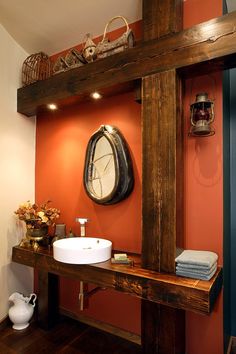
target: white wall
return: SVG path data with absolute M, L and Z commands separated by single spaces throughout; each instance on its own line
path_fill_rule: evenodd
M 9 306 L 8 299 L 9 295 L 14 291 L 18 291 L 27 295 L 32 291 L 33 283 L 33 272 L 30 268 L 11 262 L 11 254 L 12 246 L 18 244 L 23 235 L 24 231 L 15 218 L 14 213 L 20 203 L 29 200 L 34 201 L 35 161 L 35 119 L 22 116 L 16 112 L 17 96 L 17 88 L 21 86 L 20 81 L 22 63 L 28 55 L 12 38 L 6 31 L 3 26 L 0 25 L 0 102 L 0 321 L 7 315 Z

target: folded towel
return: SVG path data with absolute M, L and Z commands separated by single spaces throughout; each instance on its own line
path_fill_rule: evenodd
M 182 263 L 178 262 L 175 264 L 179 267 L 182 267 L 187 270 L 188 269 L 195 269 L 200 270 L 207 271 L 212 268 L 215 264 L 217 262 L 213 263 L 213 265 L 211 267 L 202 265 L 191 264 L 187 263 Z
M 204 266 L 208 268 L 211 268 L 218 258 L 218 256 L 216 253 L 209 251 L 204 251 L 188 250 L 184 250 L 175 260 L 176 262 L 186 264 L 198 266 Z
M 212 274 L 207 275 L 195 274 L 196 273 L 188 274 L 184 273 L 186 272 L 182 272 L 180 271 L 176 272 L 177 275 L 185 277 L 197 279 L 202 280 L 210 280 L 214 275 L 216 271 L 216 270 L 211 273 Z
M 196 279 L 205 280 L 209 280 L 213 277 L 216 272 L 217 268 L 217 265 L 215 265 L 215 266 L 211 272 L 211 273 L 207 275 L 208 274 L 203 274 L 200 272 L 198 273 L 194 272 L 181 271 L 177 270 L 176 273 L 176 274 L 180 276 L 192 278 Z
M 211 268 L 203 266 L 197 266 L 189 264 L 177 263 L 176 270 L 180 271 L 184 271 L 191 272 L 196 273 L 194 272 L 205 274 L 207 275 L 210 274 L 217 265 L 217 262 L 215 262 L 212 266 Z
M 187 275 L 185 276 L 189 275 L 190 278 L 193 275 L 206 276 L 206 277 L 215 273 L 217 269 L 217 263 L 215 263 L 211 269 L 207 271 L 198 270 L 200 271 L 194 270 L 186 270 L 182 268 L 177 268 L 176 266 L 176 274 L 183 273 Z

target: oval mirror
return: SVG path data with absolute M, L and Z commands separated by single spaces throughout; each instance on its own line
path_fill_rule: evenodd
M 87 195 L 94 201 L 97 203 L 107 205 L 116 203 L 127 197 L 131 193 L 134 184 L 132 163 L 127 145 L 124 138 L 117 128 L 109 125 L 102 125 L 91 137 L 88 143 L 86 154 L 84 170 L 84 184 Z

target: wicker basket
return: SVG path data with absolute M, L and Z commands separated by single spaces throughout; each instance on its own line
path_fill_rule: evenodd
M 122 16 L 117 16 L 113 18 L 106 24 L 104 31 L 103 37 L 101 42 L 99 42 L 96 48 L 96 52 L 97 58 L 103 58 L 122 51 L 126 49 L 134 46 L 134 36 L 132 31 L 129 27 L 127 20 Z M 109 40 L 106 36 L 107 36 L 107 32 L 110 25 L 113 21 L 119 19 L 120 19 L 125 23 L 126 27 L 126 31 L 118 38 L 112 41 Z
M 23 64 L 22 69 L 22 82 L 23 86 L 25 86 L 33 83 L 40 80 L 43 80 L 51 76 L 51 63 L 49 58 L 45 53 L 41 52 L 38 53 L 34 54 L 33 54 L 26 58 L 26 59 Z

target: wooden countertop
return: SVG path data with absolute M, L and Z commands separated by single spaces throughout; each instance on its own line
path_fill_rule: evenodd
M 93 283 L 99 286 L 110 288 L 144 299 L 172 307 L 196 312 L 205 314 L 209 314 L 212 310 L 213 306 L 222 286 L 222 269 L 219 267 L 213 278 L 209 281 L 199 280 L 181 277 L 171 274 L 160 273 L 146 269 L 141 268 L 141 257 L 137 254 L 127 254 L 133 261 L 133 265 L 124 265 L 112 264 L 110 260 L 105 262 L 88 265 L 75 265 L 63 263 L 54 260 L 52 253 L 52 249 L 41 248 L 36 252 L 30 248 L 13 246 L 12 261 L 29 266 L 39 270 L 75 279 Z

